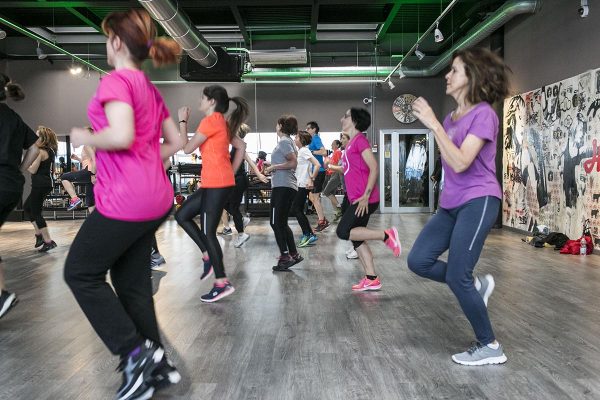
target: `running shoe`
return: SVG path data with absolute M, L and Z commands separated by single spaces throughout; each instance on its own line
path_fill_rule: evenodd
M 272 268 L 274 272 L 275 271 L 285 271 L 287 270 L 296 263 L 294 259 L 288 254 L 287 254 L 280 256 L 278 259 L 278 264 Z
M 243 224 L 244 230 L 249 223 L 250 223 L 251 219 L 248 217 L 243 217 Z
M 309 239 L 309 235 L 302 235 L 298 244 L 297 245 L 298 248 L 302 248 L 307 246 Z
M 162 255 L 158 252 L 156 251 L 152 251 L 151 256 L 151 261 L 150 266 L 152 270 L 156 270 L 156 269 L 160 268 L 161 265 L 166 263 L 166 261 Z
M 82 204 L 82 200 L 78 197 L 76 196 L 69 201 L 69 204 L 67 208 L 67 211 L 71 211 L 75 209 L 80 205 Z
M 388 239 L 385 242 L 386 246 L 390 248 L 393 252 L 395 257 L 399 257 L 401 253 L 401 245 L 397 229 L 394 227 L 391 228 L 384 231 L 388 235 Z
M 171 385 L 177 384 L 181 380 L 181 376 L 171 361 L 167 359 L 166 355 L 165 355 L 152 374 L 151 378 L 148 382 L 148 385 L 152 386 L 156 390 L 160 390 L 165 388 Z
M 318 222 L 318 225 L 314 228 L 315 232 L 321 232 L 326 229 L 330 226 L 330 222 L 326 219 L 323 220 Z
M 47 243 L 45 242 L 42 247 L 37 251 L 41 252 L 46 252 L 57 247 L 57 244 L 53 241 L 51 241 Z
M 294 263 L 293 265 L 300 263 L 302 260 L 303 262 L 303 257 L 298 253 L 294 253 L 296 254 L 292 254 L 291 256 L 294 261 Z
M 215 302 L 233 293 L 235 289 L 228 281 L 223 284 L 217 284 L 216 282 L 210 292 L 205 295 L 201 296 L 201 301 L 210 303 Z
M 0 293 L 0 319 L 18 303 L 18 299 L 16 295 L 5 290 L 1 290 Z
M 232 232 L 232 228 L 223 228 L 222 232 L 220 234 L 225 236 L 232 235 L 233 231 Z
M 341 212 L 341 207 L 338 207 L 335 214 L 333 222 L 335 223 L 339 222 L 339 221 L 343 215 L 342 210 Z
M 147 399 L 151 398 L 155 388 L 145 383 L 150 380 L 154 371 L 162 360 L 164 356 L 164 350 L 159 346 L 150 340 L 146 340 L 143 344 L 137 347 L 125 358 L 124 357 L 116 370 L 123 372 L 123 382 L 117 393 L 117 400 L 140 399 Z
M 41 234 L 39 235 L 36 234 L 35 236 L 36 240 L 34 247 L 35 248 L 37 248 L 43 245 L 44 243 L 43 236 Z
M 234 244 L 234 247 L 238 248 L 242 246 L 249 238 L 250 236 L 247 234 L 243 232 L 240 234 L 238 234 L 237 238 Z
M 504 353 L 502 345 L 498 344 L 498 348 L 494 349 L 488 345 L 482 345 L 478 342 L 474 342 L 465 352 L 452 355 L 453 361 L 459 364 L 470 366 L 478 366 L 494 364 L 502 364 L 506 362 L 507 358 Z
M 346 252 L 346 255 L 347 259 L 358 259 L 359 257 L 355 249 L 353 247 L 350 251 Z
M 213 273 L 213 268 L 209 258 L 205 259 L 203 259 L 203 273 L 200 278 L 202 282 L 203 281 L 210 277 Z
M 377 278 L 373 280 L 368 279 L 367 277 L 363 277 L 359 283 L 352 286 L 352 290 L 355 291 L 366 291 L 379 290 L 382 286 L 380 281 L 379 278 Z
M 314 245 L 314 244 L 318 239 L 318 238 L 315 234 L 311 234 L 309 237 L 308 241 L 307 246 Z

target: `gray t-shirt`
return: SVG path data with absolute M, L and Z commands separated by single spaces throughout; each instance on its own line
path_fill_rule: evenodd
M 295 146 L 292 139 L 288 136 L 282 136 L 279 141 L 278 144 L 273 151 L 271 155 L 271 164 L 282 164 L 287 162 L 286 156 L 291 153 L 296 153 Z M 278 187 L 288 187 L 297 190 L 297 182 L 295 174 L 295 169 L 278 170 L 273 171 L 271 182 L 273 188 Z

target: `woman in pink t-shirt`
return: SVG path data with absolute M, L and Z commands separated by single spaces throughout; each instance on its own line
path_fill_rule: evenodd
M 156 38 L 156 28 L 149 14 L 145 10 L 133 9 L 128 11 L 111 13 L 103 21 L 102 28 L 107 37 L 108 63 L 116 69 L 103 78 L 88 107 L 88 116 L 94 130 L 94 134 L 83 128 L 72 128 L 71 141 L 74 146 L 88 145 L 96 148 L 97 178 L 95 193 L 97 208 L 85 221 L 73 242 L 65 264 L 65 279 L 96 332 L 111 351 L 122 359 L 118 370 L 123 372 L 123 383 L 117 393 L 117 399 L 150 398 L 157 383 L 177 383 L 180 375 L 166 359 L 161 345 L 152 297 L 152 286 L 149 268 L 152 241 L 156 230 L 169 213 L 173 202 L 173 190 L 163 168 L 163 161 L 182 148 L 185 142 L 167 109 L 159 92 L 140 68 L 142 61 L 149 57 L 158 65 L 177 62 L 181 47 L 170 39 Z M 112 288 L 105 280 L 110 270 Z M 161 135 L 165 141 L 160 144 Z
M 378 169 L 378 164 L 372 152 L 371 147 L 364 133 L 370 125 L 371 117 L 367 110 L 358 108 L 350 108 L 341 119 L 342 131 L 350 135 L 350 140 L 347 144 L 342 158 L 344 179 L 346 186 L 346 192 L 350 205 L 345 211 L 338 225 L 336 232 L 339 238 L 345 240 L 351 240 L 366 274 L 357 284 L 352 286 L 352 290 L 357 291 L 379 290 L 382 283 L 375 272 L 372 253 L 366 241 L 373 240 L 381 240 L 391 249 L 396 257 L 400 255 L 401 247 L 397 229 L 392 227 L 384 231 L 374 230 L 366 228 L 371 214 L 377 210 L 379 203 L 379 191 L 377 187 Z

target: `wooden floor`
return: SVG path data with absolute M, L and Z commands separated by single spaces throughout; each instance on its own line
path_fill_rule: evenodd
M 350 286 L 362 277 L 358 260 L 347 261 L 343 253 L 350 245 L 337 239 L 333 228 L 320 236 L 316 247 L 301 250 L 306 260 L 287 273 L 272 273 L 277 250 L 267 219 L 254 219 L 246 230 L 252 237 L 241 249 L 233 248 L 233 236 L 222 238 L 227 272 L 237 292 L 216 304 L 202 304 L 198 297 L 207 292 L 212 282 L 200 282 L 200 252 L 173 220 L 167 221 L 158 233 L 160 250 L 168 261 L 155 302 L 166 349 L 184 377 L 180 384 L 153 397 L 165 399 L 600 399 L 600 256 L 563 256 L 550 249 L 536 249 L 522 243 L 517 233 L 497 229 L 489 236 L 477 272 L 494 274 L 497 286 L 488 306 L 497 338 L 503 343 L 509 361 L 504 366 L 466 367 L 453 364 L 449 355 L 467 348 L 474 335 L 448 287 L 417 277 L 406 268 L 406 256 L 428 215 L 375 215 L 370 226 L 382 228 L 392 223 L 399 227 L 405 252 L 396 260 L 382 243 L 372 244 L 383 285 L 381 292 L 351 293 Z M 0 322 L 0 399 L 112 399 L 121 379 L 115 371 L 117 361 L 97 338 L 62 279 L 63 262 L 81 221 L 50 221 L 50 229 L 60 247 L 42 256 L 33 249 L 34 238 L 28 223 L 7 223 L 0 233 L 0 252 L 5 260 L 8 287 L 19 294 L 21 303 Z

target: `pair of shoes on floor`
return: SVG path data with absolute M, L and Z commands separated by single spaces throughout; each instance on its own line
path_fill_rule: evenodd
M 116 400 L 141 400 L 150 399 L 156 390 L 162 389 L 172 384 L 176 384 L 180 381 L 181 377 L 174 366 L 167 359 L 163 348 L 150 340 L 145 340 L 141 345 L 137 347 L 125 357 L 121 361 L 116 370 L 123 373 L 123 382 L 117 393 Z
M 280 271 L 286 271 L 291 267 L 303 261 L 303 257 L 298 253 L 293 254 L 289 254 L 281 255 L 278 259 L 277 265 L 272 267 L 273 271 L 279 272 Z

